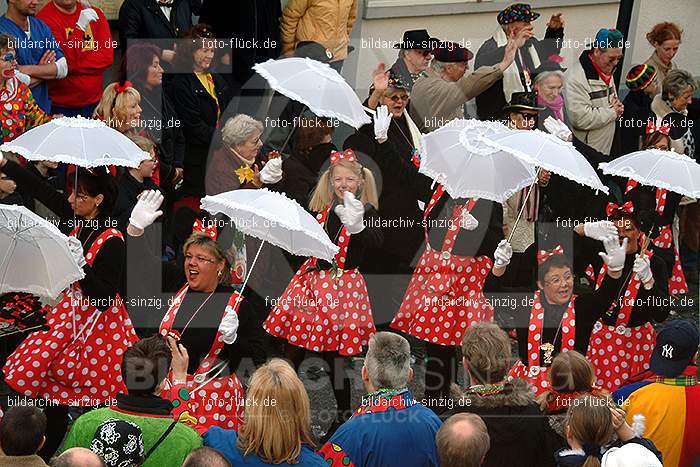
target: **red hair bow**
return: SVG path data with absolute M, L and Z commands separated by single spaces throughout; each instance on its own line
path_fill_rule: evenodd
M 340 160 L 345 160 L 351 162 L 357 161 L 354 151 L 351 149 L 346 149 L 344 152 L 332 151 L 330 155 L 330 164 L 334 164 Z
M 131 82 L 127 80 L 123 84 L 118 82 L 119 83 L 116 83 L 114 88 L 117 94 L 119 94 L 123 92 L 127 89 L 133 86 Z
M 213 240 L 217 240 L 218 232 L 215 224 L 211 223 L 206 227 L 200 219 L 196 219 L 193 226 L 193 232 L 197 231 L 203 233 L 209 237 Z
M 646 127 L 645 132 L 645 134 L 650 134 L 655 132 L 659 132 L 667 136 L 669 135 L 671 129 L 670 125 L 664 125 L 656 126 L 653 121 L 649 120 Z
M 555 54 L 553 54 L 548 57 L 548 61 L 556 63 L 561 63 L 565 60 L 564 59 L 561 55 Z
M 538 264 L 543 264 L 549 257 L 556 255 L 564 255 L 564 251 L 561 245 L 557 245 L 554 249 L 550 250 L 539 250 L 537 254 L 537 260 Z
M 606 215 L 609 217 L 616 211 L 620 210 L 627 213 L 634 213 L 634 207 L 632 201 L 628 201 L 623 204 L 619 206 L 615 203 L 611 202 L 607 204 L 606 209 Z

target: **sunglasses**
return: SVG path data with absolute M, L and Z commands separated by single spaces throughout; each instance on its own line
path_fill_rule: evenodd
M 15 60 L 16 59 L 16 55 L 12 53 L 6 53 L 6 54 L 2 56 L 2 60 L 6 62 L 11 62 Z

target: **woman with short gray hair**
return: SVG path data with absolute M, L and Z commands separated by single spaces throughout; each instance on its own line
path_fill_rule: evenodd
M 222 130 L 223 147 L 213 153 L 206 174 L 206 194 L 212 195 L 241 188 L 261 188 L 265 185 L 273 185 L 276 192 L 281 189 L 280 183 L 282 179 L 282 161 L 279 153 L 274 151 L 264 155 L 260 151 L 263 145 L 261 139 L 264 128 L 261 122 L 245 114 L 239 114 L 227 120 Z
M 657 126 L 670 125 L 671 149 L 691 157 L 695 157 L 695 142 L 691 132 L 692 124 L 687 118 L 688 113 L 687 109 L 692 100 L 693 95 L 698 88 L 698 84 L 690 72 L 684 70 L 674 69 L 669 72 L 663 81 L 661 94 L 655 96 L 652 102 L 651 107 Z

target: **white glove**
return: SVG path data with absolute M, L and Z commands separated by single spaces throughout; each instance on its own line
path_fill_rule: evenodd
M 26 85 L 29 86 L 31 82 L 31 78 L 28 74 L 23 73 L 17 69 L 15 69 L 15 77 L 20 81 Z
M 83 248 L 82 244 L 78 238 L 69 235 L 67 242 L 69 250 L 79 267 L 83 268 L 86 264 Z
M 282 179 L 283 174 L 282 165 L 282 161 L 281 157 L 277 157 L 272 159 L 267 162 L 260 172 L 260 181 L 264 184 L 274 184 L 278 182 Z
M 548 132 L 564 141 L 570 142 L 573 139 L 571 130 L 567 127 L 565 123 L 553 118 L 554 117 L 549 116 L 545 120 L 543 124 L 545 128 Z
M 99 17 L 97 13 L 94 9 L 90 8 L 86 8 L 81 10 L 79 17 L 77 21 L 76 26 L 82 30 L 82 31 L 86 31 L 88 24 L 91 22 L 97 21 Z
M 461 213 L 460 227 L 468 231 L 472 231 L 476 229 L 479 224 L 478 220 L 465 209 Z
M 161 210 L 158 210 L 163 201 L 163 195 L 157 190 L 149 190 L 141 193 L 137 203 L 133 209 L 130 216 L 129 223 L 138 229 L 143 230 L 154 222 L 157 218 L 163 214 Z
M 633 270 L 645 286 L 653 279 L 653 275 L 650 266 L 650 262 L 649 258 L 645 255 L 640 255 L 638 254 L 635 259 L 633 266 Z
M 374 128 L 375 138 L 380 142 L 384 142 L 388 137 L 388 131 L 391 121 L 391 116 L 388 111 L 388 107 L 383 105 L 378 107 L 375 111 L 374 118 Z
M 512 257 L 513 252 L 511 244 L 505 239 L 504 239 L 499 242 L 497 249 L 494 252 L 494 260 L 495 258 L 494 267 L 497 268 L 503 268 L 509 265 Z
M 218 328 L 222 335 L 222 339 L 225 344 L 233 344 L 237 338 L 237 332 L 239 325 L 239 321 L 237 313 L 234 310 L 227 307 L 226 311 L 222 320 Z
M 347 190 L 344 194 L 344 201 L 343 205 L 337 205 L 334 210 L 350 234 L 356 234 L 361 232 L 365 227 L 363 222 L 364 212 L 364 207 L 362 202 L 356 199 L 354 195 Z
M 613 222 L 605 220 L 607 221 L 590 222 L 586 222 L 583 227 L 585 236 L 597 240 L 603 240 L 608 237 L 615 237 L 619 234 L 617 228 Z
M 599 252 L 599 255 L 608 267 L 608 271 L 613 272 L 617 272 L 623 269 L 626 257 L 626 249 L 629 240 L 625 237 L 621 246 L 617 236 L 604 238 L 603 242 L 606 252 Z

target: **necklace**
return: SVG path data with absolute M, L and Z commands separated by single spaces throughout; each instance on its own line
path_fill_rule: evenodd
M 478 394 L 483 396 L 497 394 L 503 391 L 505 383 L 501 382 L 502 383 L 491 384 L 475 385 L 470 387 L 466 389 L 466 393 Z
M 190 318 L 185 325 L 180 333 L 180 337 L 183 337 L 182 336 L 189 325 L 198 313 L 211 297 L 215 291 L 215 290 L 209 294 L 199 307 L 198 307 Z
M 549 342 L 543 344 L 538 347 L 544 351 L 544 361 L 546 365 L 551 365 L 553 358 L 553 353 L 555 349 L 554 344 L 556 341 L 563 322 L 563 319 L 567 311 L 565 310 L 560 320 L 559 325 L 556 332 L 554 337 L 551 343 Z

